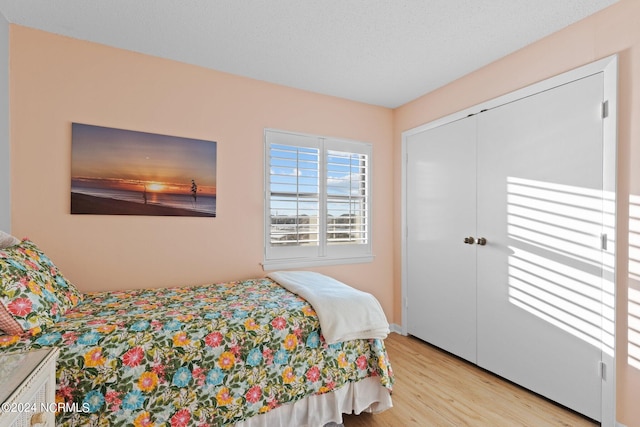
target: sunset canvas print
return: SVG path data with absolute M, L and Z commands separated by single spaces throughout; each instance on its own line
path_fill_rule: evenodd
M 71 191 L 71 214 L 175 216 L 216 216 L 216 178 L 217 142 L 73 123 L 72 128 Z

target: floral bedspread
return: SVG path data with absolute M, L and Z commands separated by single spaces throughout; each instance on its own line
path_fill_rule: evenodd
M 393 376 L 383 342 L 379 340 L 350 341 L 329 346 L 324 342 L 314 310 L 307 302 L 267 278 L 194 287 L 123 291 L 86 294 L 83 302 L 37 337 L 0 336 L 0 351 L 19 351 L 54 346 L 61 347 L 57 370 L 57 401 L 69 403 L 56 415 L 57 426 L 93 425 L 98 426 L 224 426 L 269 411 L 283 404 L 296 401 L 308 395 L 329 392 L 347 383 L 375 375 L 391 391 Z

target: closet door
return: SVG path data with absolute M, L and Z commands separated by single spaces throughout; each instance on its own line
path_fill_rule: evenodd
M 476 359 L 476 244 L 464 243 L 465 238 L 476 236 L 476 121 L 474 117 L 446 124 L 408 137 L 406 146 L 407 158 L 407 307 L 407 327 L 408 333 L 475 363 Z
M 482 113 L 478 117 L 478 236 L 486 238 L 486 245 L 478 247 L 478 337 L 478 365 L 596 420 L 601 420 L 601 379 L 599 372 L 602 337 L 602 262 L 601 239 L 603 219 L 603 136 L 601 110 L 603 91 L 602 76 L 597 74 Z

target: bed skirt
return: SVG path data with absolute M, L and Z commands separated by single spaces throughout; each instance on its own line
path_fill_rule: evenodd
M 322 427 L 330 423 L 342 424 L 342 414 L 359 414 L 364 412 L 375 413 L 381 412 L 392 407 L 392 400 L 389 390 L 380 384 L 379 377 L 368 377 L 355 383 L 351 382 L 332 392 L 319 395 L 313 395 L 292 404 L 286 404 L 274 409 L 267 413 L 258 415 L 236 424 L 235 427 Z

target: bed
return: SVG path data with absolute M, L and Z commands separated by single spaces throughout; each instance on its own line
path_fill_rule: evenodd
M 0 312 L 0 327 L 9 333 L 0 336 L 0 352 L 17 352 L 53 346 L 59 347 L 56 400 L 78 410 L 58 412 L 55 424 L 62 426 L 96 425 L 177 426 L 322 426 L 330 422 L 341 423 L 343 413 L 380 412 L 392 406 L 391 397 L 393 374 L 384 345 L 382 331 L 357 339 L 325 338 L 316 307 L 271 277 L 198 286 L 82 294 L 62 276 L 53 263 L 29 239 L 0 250 Z M 314 280 L 324 279 L 316 273 Z M 27 313 L 28 300 L 32 311 Z

